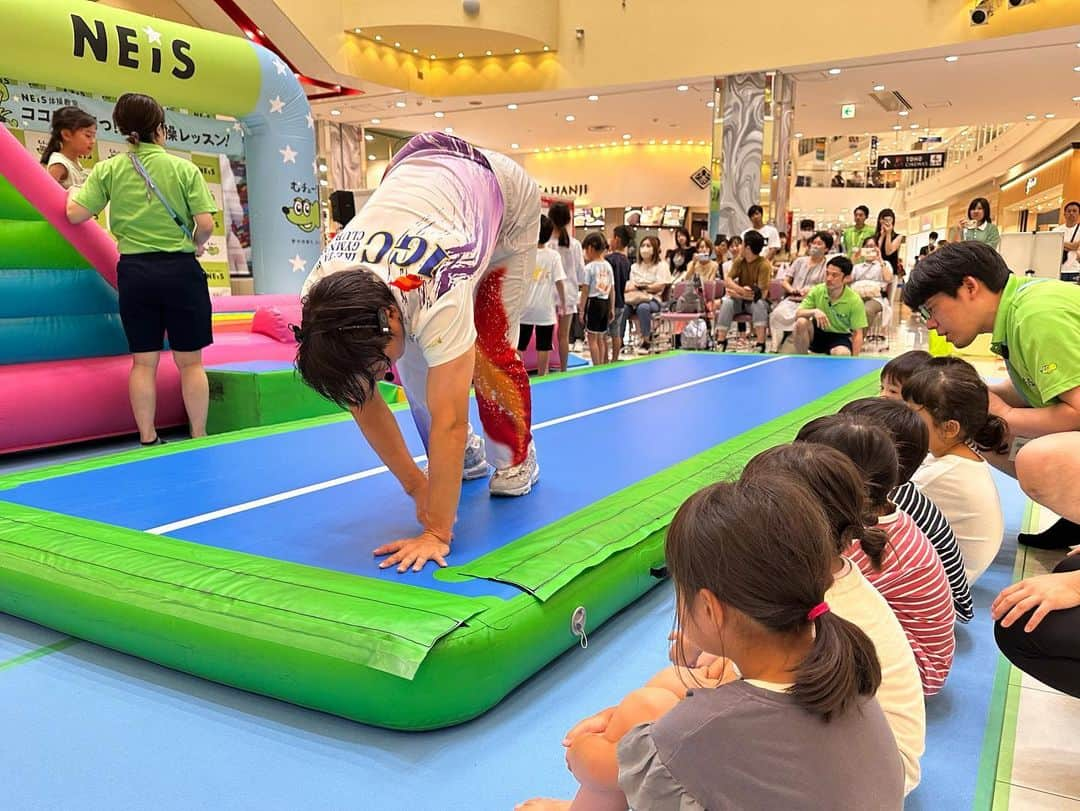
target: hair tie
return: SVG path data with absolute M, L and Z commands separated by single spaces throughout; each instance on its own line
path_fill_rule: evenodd
M 815 606 L 808 612 L 807 617 L 808 621 L 812 622 L 824 614 L 830 611 L 829 605 L 823 601 Z
M 293 333 L 297 343 L 302 343 L 306 336 L 301 326 L 295 324 L 289 323 L 288 327 Z

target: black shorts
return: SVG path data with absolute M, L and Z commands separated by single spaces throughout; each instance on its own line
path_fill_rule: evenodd
M 814 333 L 809 348 L 810 353 L 830 354 L 832 349 L 841 346 L 846 347 L 850 352 L 853 348 L 852 338 L 849 333 L 837 333 L 825 331 L 812 322 Z
M 156 252 L 121 256 L 118 265 L 119 311 L 131 353 L 161 351 L 164 347 L 164 337 L 167 332 L 170 350 L 183 352 L 200 350 L 212 343 L 212 310 L 206 274 L 192 253 Z
M 606 333 L 610 322 L 611 303 L 608 299 L 592 298 L 587 299 L 585 325 L 586 331 L 594 333 Z
M 536 350 L 542 352 L 549 352 L 552 350 L 555 325 L 542 325 L 520 324 L 519 331 L 518 350 L 521 352 L 527 351 L 534 329 L 536 333 Z

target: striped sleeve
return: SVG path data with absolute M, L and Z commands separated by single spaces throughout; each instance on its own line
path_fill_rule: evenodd
M 965 562 L 949 522 L 933 502 L 913 483 L 913 482 L 908 481 L 896 488 L 892 495 L 892 500 L 900 510 L 908 514 L 927 537 L 941 559 L 948 579 L 957 619 L 961 624 L 970 621 L 974 616 L 971 592 L 965 572 Z

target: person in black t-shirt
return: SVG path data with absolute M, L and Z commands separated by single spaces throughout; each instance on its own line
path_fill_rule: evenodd
M 608 329 L 610 340 L 610 357 L 605 343 L 604 362 L 618 362 L 621 352 L 626 321 L 625 288 L 630 276 L 630 261 L 627 254 L 628 249 L 633 243 L 633 231 L 627 226 L 623 225 L 614 227 L 610 244 L 611 252 L 605 255 L 605 259 L 612 266 L 614 277 L 615 303 L 615 315 Z

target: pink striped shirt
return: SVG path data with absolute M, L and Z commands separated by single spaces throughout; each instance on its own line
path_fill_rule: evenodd
M 885 599 L 896 615 L 911 645 L 918 666 L 925 696 L 934 695 L 942 689 L 951 667 L 955 646 L 954 624 L 955 615 L 949 583 L 941 560 L 926 536 L 905 512 L 899 510 L 879 518 L 877 526 L 888 534 L 888 542 L 882 556 L 882 569 L 876 571 L 858 540 L 853 544 L 847 555 Z

